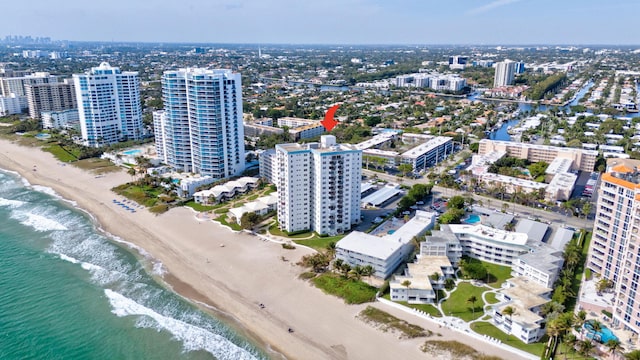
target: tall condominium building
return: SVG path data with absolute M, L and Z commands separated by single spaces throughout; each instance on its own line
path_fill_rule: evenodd
M 209 176 L 220 179 L 240 174 L 245 168 L 244 133 L 242 118 L 242 87 L 240 74 L 224 69 L 189 68 L 165 72 L 162 78 L 162 84 L 164 111 L 154 113 L 156 148 L 158 155 L 162 157 L 167 164 L 177 169 Z
M 510 60 L 505 60 L 504 62 L 500 62 L 496 63 L 496 67 L 494 81 L 494 87 L 513 85 L 514 81 L 514 77 L 516 69 L 516 63 Z
M 613 307 L 612 315 L 614 324 L 633 330 L 636 334 L 640 334 L 640 310 L 637 306 L 640 302 L 640 295 L 637 290 L 640 282 L 640 237 L 638 233 L 640 228 L 640 173 L 638 169 L 640 161 L 634 160 L 610 159 L 607 164 L 607 172 L 601 176 L 601 184 L 598 191 L 598 198 L 592 238 L 587 265 L 592 271 L 613 282 L 614 286 Z
M 61 83 L 53 83 L 27 84 L 25 87 L 30 117 L 37 119 L 41 117 L 41 112 L 46 111 L 60 111 L 73 109 L 77 107 L 76 96 L 74 86 L 72 80 L 66 79 Z
M 284 144 L 276 145 L 276 163 L 278 195 L 278 219 L 281 229 L 291 232 L 307 230 L 315 231 L 320 234 L 338 234 L 350 229 L 351 225 L 360 221 L 360 195 L 362 151 L 347 145 L 338 145 L 333 135 L 323 135 L 320 143 L 298 144 Z
M 26 96 L 26 86 L 29 85 L 53 83 L 58 83 L 58 77 L 45 72 L 37 72 L 32 74 L 21 76 L 0 78 L 0 89 L 2 93 L 1 95 L 7 97 L 14 93 L 17 96 Z
M 143 134 L 142 112 L 140 97 L 140 82 L 137 72 L 122 72 L 118 67 L 112 67 L 104 61 L 99 67 L 95 67 L 83 74 L 74 74 L 73 77 L 80 119 L 82 137 L 86 146 L 100 146 L 114 143 L 125 140 L 136 140 L 141 138 Z

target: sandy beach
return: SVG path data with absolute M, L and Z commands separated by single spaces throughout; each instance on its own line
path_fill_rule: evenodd
M 31 183 L 52 188 L 64 198 L 75 201 L 79 207 L 93 214 L 104 230 L 142 248 L 161 263 L 165 270 L 164 281 L 183 296 L 216 309 L 234 322 L 237 327 L 263 347 L 274 349 L 273 358 L 306 359 L 425 359 L 431 357 L 418 349 L 425 339 L 399 340 L 397 334 L 383 332 L 355 317 L 366 305 L 345 305 L 342 300 L 323 293 L 297 276 L 305 270 L 295 265 L 299 258 L 313 251 L 300 247 L 289 251 L 277 244 L 261 240 L 256 236 L 234 233 L 214 222 L 196 220 L 193 210 L 180 207 L 158 216 L 143 210 L 131 214 L 111 202 L 115 198 L 121 198 L 110 191 L 112 187 L 130 181 L 131 177 L 123 171 L 112 173 L 99 177 L 70 165 L 63 165 L 51 155 L 34 148 L 23 147 L 0 139 L 0 168 L 18 172 Z M 433 323 L 377 303 L 376 307 L 442 335 L 432 340 L 456 340 L 470 345 L 485 354 L 498 356 L 504 359 L 517 359 L 514 354 L 466 335 L 439 327 Z M 294 328 L 294 333 L 288 333 L 288 328 Z

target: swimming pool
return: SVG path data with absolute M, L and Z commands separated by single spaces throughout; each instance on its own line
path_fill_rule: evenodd
M 122 154 L 132 156 L 138 156 L 142 154 L 142 151 L 138 149 L 133 149 L 131 150 L 123 151 Z
M 51 138 L 51 135 L 46 133 L 40 133 L 36 135 L 35 134 L 35 138 L 40 139 L 38 140 L 43 140 Z
M 389 230 L 388 229 L 387 234 L 391 235 L 395 233 L 396 230 Z
M 467 224 L 475 224 L 481 221 L 480 216 L 475 214 L 472 214 L 467 217 L 468 218 L 463 219 L 463 222 Z
M 587 332 L 587 338 L 595 340 L 605 344 L 610 340 L 620 341 L 615 335 L 614 335 L 612 331 L 603 324 L 600 324 L 600 331 L 593 331 L 593 320 L 585 322 L 584 327 Z

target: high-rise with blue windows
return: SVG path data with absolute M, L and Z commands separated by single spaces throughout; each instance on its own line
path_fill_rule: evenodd
M 94 147 L 112 144 L 120 141 L 141 139 L 143 133 L 143 126 L 140 96 L 140 84 L 138 72 L 122 72 L 118 67 L 111 67 L 108 63 L 104 62 L 83 74 L 77 74 L 73 75 L 78 106 L 82 137 L 85 145 Z
M 244 134 L 242 119 L 242 88 L 240 74 L 224 69 L 187 68 L 173 71 L 166 71 L 162 78 L 162 86 L 164 111 L 154 113 L 154 128 L 157 154 L 169 165 L 178 170 L 206 175 L 222 179 L 242 173 L 245 167 Z

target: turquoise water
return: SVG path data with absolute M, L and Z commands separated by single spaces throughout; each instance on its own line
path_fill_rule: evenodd
M 132 156 L 136 156 L 141 155 L 142 151 L 138 149 L 135 149 L 131 150 L 123 151 L 122 154 Z
M 184 359 L 188 360 L 221 359 L 266 359 L 267 355 L 254 345 L 234 332 L 226 325 L 160 285 L 149 273 L 162 273 L 161 265 L 143 256 L 135 257 L 130 247 L 116 242 L 97 231 L 89 217 L 56 197 L 46 188 L 25 186 L 19 177 L 0 171 L 0 359 Z
M 389 230 L 388 229 L 387 234 L 391 235 L 395 233 L 396 230 Z
M 605 344 L 610 340 L 614 340 L 619 341 L 618 337 L 608 328 L 603 324 L 601 324 L 601 330 L 597 332 L 593 331 L 593 327 L 591 322 L 585 322 L 584 327 L 587 331 L 587 336 L 590 340 L 595 338 L 595 340 Z
M 35 135 L 35 138 L 40 139 L 46 139 L 51 138 L 51 135 L 46 133 L 42 133 Z
M 469 215 L 467 218 L 463 219 L 463 222 L 469 224 L 475 224 L 481 221 L 480 216 L 475 214 L 471 214 L 473 215 Z

